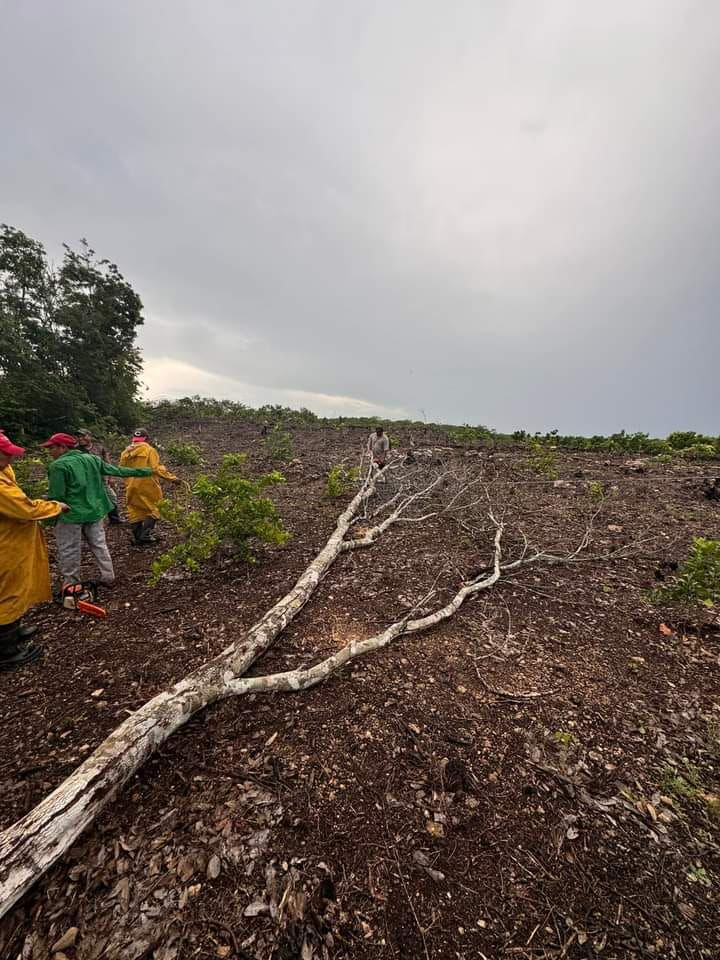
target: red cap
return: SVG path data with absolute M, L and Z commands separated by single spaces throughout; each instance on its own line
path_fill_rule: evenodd
M 41 445 L 42 447 L 59 446 L 64 446 L 69 448 L 73 448 L 77 446 L 77 439 L 69 434 L 63 433 L 55 433 L 46 441 Z
M 22 456 L 25 452 L 24 448 L 14 445 L 4 433 L 0 431 L 0 452 L 8 456 Z

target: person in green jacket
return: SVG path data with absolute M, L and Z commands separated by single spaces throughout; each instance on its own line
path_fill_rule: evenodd
M 66 433 L 55 433 L 41 446 L 46 447 L 52 460 L 48 468 L 48 499 L 65 502 L 71 509 L 59 517 L 56 527 L 57 559 L 63 590 L 68 586 L 80 584 L 82 538 L 86 540 L 95 558 L 100 574 L 99 583 L 111 587 L 115 579 L 113 564 L 106 542 L 104 520 L 113 507 L 105 485 L 105 476 L 127 477 L 152 475 L 150 468 L 121 468 L 104 461 L 100 457 L 78 451 L 76 438 Z

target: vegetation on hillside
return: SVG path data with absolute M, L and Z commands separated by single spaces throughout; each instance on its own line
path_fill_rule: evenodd
M 503 433 L 485 426 L 457 425 L 411 420 L 390 420 L 374 417 L 357 417 L 353 416 L 321 417 L 304 408 L 297 410 L 279 405 L 267 405 L 255 408 L 237 401 L 213 399 L 196 395 L 175 400 L 165 400 L 143 404 L 143 418 L 149 422 L 167 423 L 186 419 L 227 418 L 268 424 L 277 432 L 294 427 L 308 427 L 320 429 L 354 427 L 372 430 L 380 419 L 388 431 L 413 430 L 419 433 L 426 430 L 442 431 L 449 445 L 470 449 L 486 446 L 523 446 L 536 453 L 538 445 L 549 453 L 554 450 L 593 451 L 629 455 L 680 456 L 690 459 L 709 459 L 720 457 L 720 437 L 709 436 L 690 431 L 675 431 L 666 438 L 654 438 L 643 432 L 628 433 L 623 430 L 607 436 L 563 435 L 556 431 L 530 433 L 524 430 Z

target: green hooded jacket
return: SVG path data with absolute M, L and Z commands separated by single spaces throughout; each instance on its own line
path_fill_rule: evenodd
M 69 524 L 93 523 L 105 517 L 112 509 L 113 505 L 107 493 L 104 480 L 105 476 L 127 477 L 148 476 L 153 472 L 148 468 L 122 468 L 109 463 L 94 455 L 72 448 L 48 465 L 48 478 L 49 482 L 47 498 L 65 503 L 70 507 L 70 511 L 57 517 L 57 522 Z

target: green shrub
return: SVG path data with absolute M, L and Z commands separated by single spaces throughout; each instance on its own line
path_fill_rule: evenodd
M 679 456 L 689 459 L 697 459 L 701 460 L 708 459 L 713 459 L 719 455 L 714 444 L 708 443 L 695 443 L 678 451 Z
M 160 515 L 182 535 L 183 540 L 152 563 L 150 584 L 155 585 L 166 571 L 175 567 L 183 566 L 192 572 L 198 572 L 202 563 L 213 557 L 223 543 L 232 544 L 236 557 L 248 563 L 255 563 L 254 542 L 280 544 L 286 543 L 290 535 L 283 525 L 271 500 L 264 495 L 264 491 L 271 486 L 284 482 L 284 477 L 276 471 L 251 479 L 245 472 L 245 454 L 229 454 L 224 456 L 216 475 L 199 475 L 191 489 L 197 503 L 196 509 L 189 509 L 188 504 L 161 501 Z
M 674 450 L 684 450 L 699 444 L 703 444 L 714 445 L 714 438 L 705 436 L 694 431 L 676 431 L 667 436 L 667 444 Z
M 333 466 L 327 474 L 326 487 L 326 495 L 332 498 L 338 497 L 348 493 L 359 478 L 359 467 L 348 469 L 344 463 L 340 463 Z
M 196 444 L 189 442 L 175 441 L 171 441 L 166 445 L 165 449 L 169 457 L 175 464 L 182 465 L 201 465 L 203 461 L 200 448 Z
M 593 501 L 600 502 L 605 498 L 605 491 L 603 483 L 599 481 L 591 481 L 589 485 L 589 492 Z
M 17 484 L 30 499 L 38 499 L 46 497 L 48 488 L 47 461 L 39 457 L 24 456 L 13 461 L 12 466 L 15 473 Z
M 550 480 L 555 480 L 558 476 L 556 468 L 556 454 L 550 447 L 536 440 L 530 441 L 531 456 L 528 461 L 528 465 L 534 472 L 541 473 Z
M 448 431 L 448 441 L 453 445 L 464 447 L 472 447 L 477 441 L 475 429 L 467 424 L 463 426 L 454 428 Z
M 115 431 L 105 431 L 102 438 L 104 445 L 110 454 L 117 457 L 125 448 L 129 442 L 128 438 L 124 435 Z
M 293 454 L 290 434 L 284 431 L 276 424 L 263 441 L 266 450 L 271 459 L 280 462 L 286 462 L 292 459 Z
M 693 542 L 688 559 L 682 566 L 677 577 L 670 584 L 649 592 L 649 599 L 655 603 L 674 602 L 699 602 L 711 605 L 720 601 L 720 541 L 701 538 L 696 538 Z

